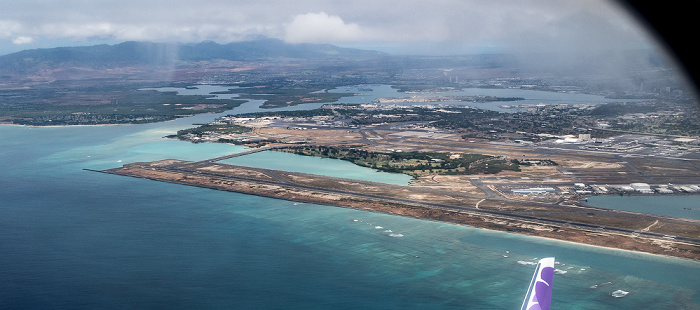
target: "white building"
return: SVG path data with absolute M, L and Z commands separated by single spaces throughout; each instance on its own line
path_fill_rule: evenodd
M 541 188 L 537 187 L 539 188 L 518 189 L 514 189 L 510 190 L 514 193 L 521 194 L 541 194 L 549 192 L 554 192 L 555 190 L 556 189 L 549 187 Z
M 635 191 L 635 189 L 630 186 L 620 186 L 619 185 L 618 190 L 622 191 L 629 192 Z
M 688 186 L 680 186 L 679 188 L 683 191 L 691 193 L 695 193 L 696 191 L 696 190 Z
M 653 193 L 653 191 L 648 183 L 631 183 L 630 186 L 633 190 L 644 193 Z
M 657 191 L 662 194 L 672 194 L 673 192 L 673 190 L 666 188 L 658 188 Z

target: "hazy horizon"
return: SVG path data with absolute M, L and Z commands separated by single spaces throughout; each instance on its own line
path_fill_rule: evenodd
M 33 0 L 6 4 L 0 16 L 0 55 L 27 49 L 119 43 L 125 41 L 169 42 L 195 43 L 209 40 L 219 43 L 246 41 L 261 37 L 279 39 L 289 43 L 323 43 L 392 53 L 442 55 L 491 53 L 537 53 L 574 54 L 646 48 L 654 45 L 635 19 L 613 1 L 554 1 L 550 0 L 481 2 L 448 0 L 436 1 L 399 1 L 395 0 L 363 1 L 348 3 L 308 0 L 291 3 L 276 1 L 235 1 L 210 0 L 195 7 L 189 2 L 153 0 L 120 2 L 75 0 L 59 3 L 43 0 Z

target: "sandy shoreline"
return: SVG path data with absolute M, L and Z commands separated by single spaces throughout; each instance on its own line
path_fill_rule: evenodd
M 19 127 L 36 128 L 50 128 L 73 127 L 89 127 L 110 126 L 133 125 L 135 125 L 131 123 L 115 124 L 101 124 L 79 125 L 34 125 L 18 124 L 12 123 L 0 122 L 0 126 L 15 126 Z
M 409 217 L 511 233 L 608 249 L 700 261 L 700 246 L 669 240 L 626 235 L 620 233 L 599 231 L 535 222 L 526 220 L 460 211 L 434 208 L 418 204 L 399 203 L 395 201 L 364 197 L 351 194 L 342 194 L 309 190 L 279 183 L 265 183 L 262 178 L 258 181 L 249 179 L 210 177 L 195 173 L 177 172 L 157 169 L 159 164 L 138 163 L 98 172 L 114 174 L 217 190 L 228 191 L 298 202 L 309 203 L 354 209 Z M 238 174 L 252 174 L 252 171 L 242 171 Z

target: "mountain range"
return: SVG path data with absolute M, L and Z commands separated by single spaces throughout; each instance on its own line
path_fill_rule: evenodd
M 306 68 L 326 68 L 326 74 L 356 75 L 371 76 L 368 72 L 382 71 L 385 76 L 392 76 L 397 73 L 406 74 L 416 79 L 436 78 L 449 80 L 447 73 L 463 80 L 471 78 L 516 77 L 530 75 L 568 78 L 572 76 L 609 84 L 614 83 L 636 88 L 643 82 L 649 87 L 659 80 L 668 85 L 667 67 L 659 55 L 648 50 L 635 50 L 609 54 L 581 55 L 574 61 L 566 61 L 545 55 L 526 55 L 492 54 L 449 56 L 398 56 L 375 51 L 339 47 L 331 44 L 294 44 L 275 39 L 262 38 L 257 40 L 222 44 L 210 41 L 195 43 L 159 43 L 130 41 L 112 45 L 103 45 L 33 49 L 0 56 L 0 80 L 13 87 L 28 82 L 48 82 L 60 80 L 88 80 L 102 77 L 156 80 L 170 80 L 173 76 L 172 69 L 182 69 L 176 74 L 178 78 L 190 81 L 202 78 L 204 72 L 239 70 L 256 68 L 274 63 L 288 65 L 288 69 L 300 74 L 298 62 L 303 61 L 307 64 Z M 266 78 L 275 75 L 283 75 L 283 69 L 268 66 Z M 248 64 L 225 64 L 218 61 L 234 61 Z
M 251 41 L 220 44 L 210 41 L 190 44 L 178 43 L 159 43 L 131 41 L 112 45 L 104 45 L 72 47 L 62 47 L 26 50 L 6 55 L 0 56 L 0 70 L 18 73 L 40 66 L 42 67 L 73 66 L 93 68 L 104 68 L 137 65 L 161 65 L 172 64 L 180 61 L 189 62 L 219 60 L 242 61 L 261 61 L 284 58 L 291 59 L 316 59 L 320 60 L 345 59 L 352 59 L 383 56 L 382 52 L 337 47 L 329 44 L 292 44 L 274 39 L 262 39 Z

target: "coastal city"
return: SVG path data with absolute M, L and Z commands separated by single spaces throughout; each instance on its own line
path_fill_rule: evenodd
M 696 116 L 676 100 L 655 100 L 585 104 L 537 104 L 519 103 L 520 97 L 435 95 L 436 89 L 427 92 L 416 92 L 400 97 L 378 97 L 367 103 L 325 103 L 315 109 L 242 113 L 220 116 L 210 123 L 182 130 L 166 137 L 197 143 L 222 143 L 247 146 L 247 151 L 195 162 L 166 160 L 147 163 L 134 163 L 101 172 L 277 198 L 432 219 L 494 229 L 594 244 L 603 244 L 686 257 L 695 256 L 696 208 L 687 207 L 680 210 L 682 218 L 663 209 L 641 212 L 626 209 L 600 208 L 588 205 L 589 198 L 599 196 L 664 196 L 692 195 L 700 192 L 700 142 L 691 121 Z M 229 159 L 270 151 L 341 160 L 383 172 L 405 174 L 413 178 L 410 184 L 402 186 L 264 168 L 255 168 L 228 163 Z M 382 85 L 360 85 L 356 90 L 371 93 Z M 637 130 L 639 122 L 656 124 L 645 130 Z
M 542 200 L 557 200 L 586 195 L 665 194 L 687 194 L 700 192 L 697 170 L 668 176 L 642 171 L 630 162 L 640 162 L 650 158 L 660 161 L 692 163 L 700 159 L 700 144 L 697 138 L 672 135 L 629 133 L 613 130 L 607 121 L 598 117 L 585 117 L 585 112 L 596 108 L 590 105 L 519 106 L 524 111 L 517 113 L 498 113 L 499 122 L 510 119 L 537 121 L 555 126 L 554 120 L 541 119 L 541 115 L 555 115 L 558 120 L 568 114 L 576 116 L 577 124 L 598 126 L 595 132 L 604 134 L 604 138 L 587 133 L 556 135 L 554 130 L 537 133 L 521 131 L 516 127 L 494 125 L 494 119 L 488 119 L 487 136 L 479 137 L 465 134 L 465 130 L 451 128 L 429 119 L 436 119 L 435 115 L 457 114 L 474 108 L 446 104 L 402 105 L 394 103 L 386 104 L 389 100 L 382 98 L 375 103 L 360 104 L 352 106 L 327 104 L 317 111 L 302 113 L 264 113 L 259 116 L 226 116 L 218 119 L 210 125 L 235 125 L 251 129 L 238 133 L 229 133 L 215 130 L 193 133 L 181 133 L 177 137 L 194 142 L 224 142 L 248 145 L 288 144 L 330 144 L 338 148 L 363 146 L 378 152 L 403 152 L 412 151 L 457 153 L 466 149 L 489 149 L 488 154 L 518 161 L 523 176 L 513 184 L 513 177 L 481 176 L 482 180 L 490 180 L 501 195 Z M 623 116 L 616 126 L 624 126 L 628 121 L 678 117 L 683 114 L 653 111 L 649 113 L 633 113 Z M 555 169 L 560 178 L 569 179 L 573 182 L 555 184 L 534 175 L 538 169 L 548 171 Z M 551 160 L 565 154 L 576 154 L 580 157 L 591 157 L 590 161 L 571 166 L 565 164 L 566 160 Z M 414 141 L 432 140 L 430 147 L 416 147 Z M 421 97 L 418 102 L 432 102 L 430 98 Z M 433 159 L 435 167 L 442 159 Z M 620 182 L 631 178 L 637 182 Z M 537 186 L 542 183 L 551 184 L 547 187 Z M 522 156 L 512 155 L 518 153 L 530 153 Z M 402 98 L 405 103 L 413 98 Z M 594 131 L 584 127 L 584 132 Z M 609 158 L 601 164 L 601 158 Z

